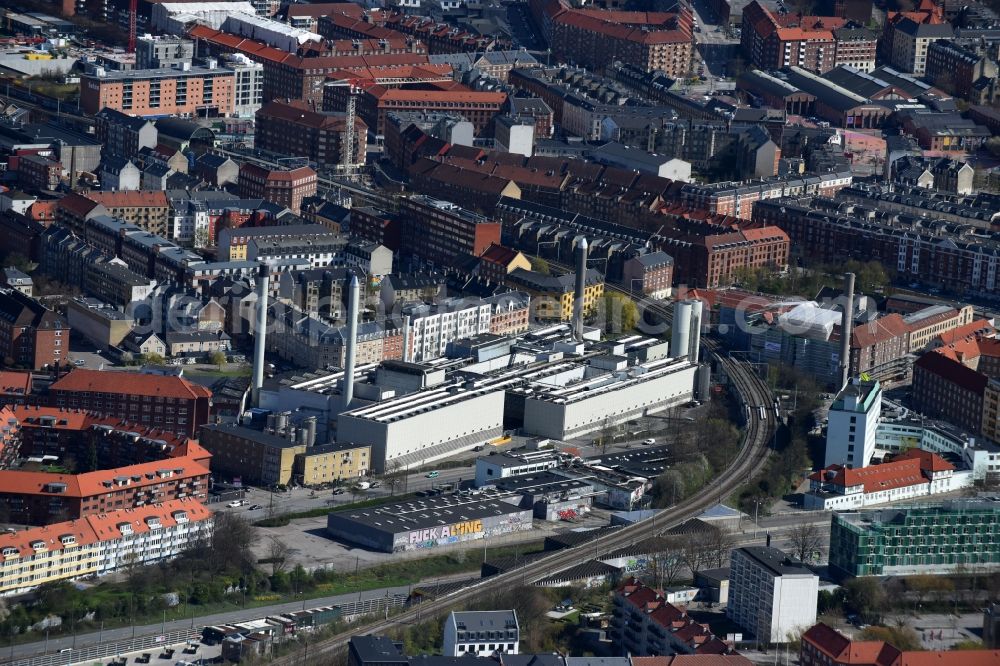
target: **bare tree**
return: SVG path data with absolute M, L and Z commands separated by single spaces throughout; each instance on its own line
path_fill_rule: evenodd
M 684 535 L 679 544 L 678 555 L 684 565 L 693 575 L 706 567 L 708 551 L 703 538 L 705 534 L 702 533 Z
M 404 482 L 406 474 L 398 460 L 389 460 L 386 465 L 386 470 L 382 478 L 383 483 L 390 490 L 390 495 L 394 495 L 398 486 Z
M 680 574 L 685 565 L 683 558 L 676 552 L 669 552 L 657 553 L 653 555 L 648 566 L 649 573 L 654 586 L 658 588 L 668 587 L 674 584 L 680 578 Z
M 736 541 L 733 534 L 725 530 L 715 527 L 711 531 L 705 534 L 704 542 L 705 548 L 705 564 L 714 568 L 718 568 L 727 566 L 730 560 L 732 549 L 736 546 Z
M 812 558 L 815 554 L 821 552 L 824 544 L 824 539 L 822 531 L 818 525 L 803 520 L 792 528 L 789 534 L 788 539 L 793 556 L 800 561 L 805 561 Z
M 271 566 L 273 576 L 284 569 L 287 564 L 289 552 L 289 547 L 282 541 L 272 536 L 268 548 L 268 561 Z

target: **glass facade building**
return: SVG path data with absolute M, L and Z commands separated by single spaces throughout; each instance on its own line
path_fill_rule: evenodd
M 836 572 L 847 576 L 898 575 L 963 571 L 982 572 L 1000 570 L 1000 499 L 967 499 L 938 504 L 872 511 L 835 513 L 832 518 L 830 549 L 830 567 Z

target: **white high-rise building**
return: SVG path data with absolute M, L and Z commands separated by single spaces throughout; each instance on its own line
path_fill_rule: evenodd
M 791 559 L 778 549 L 769 547 L 746 547 L 733 550 L 731 559 L 727 616 L 760 641 L 785 644 L 816 623 L 819 577 L 801 563 Z
M 836 464 L 854 468 L 861 468 L 869 465 L 876 446 L 877 431 L 880 419 L 882 403 L 882 390 L 878 381 L 867 381 L 855 379 L 850 381 L 836 397 L 829 410 L 824 463 L 824 468 Z

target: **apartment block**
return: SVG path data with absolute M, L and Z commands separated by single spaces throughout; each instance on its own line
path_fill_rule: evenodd
M 13 365 L 33 369 L 39 369 L 66 362 L 69 352 L 70 327 L 66 321 L 55 312 L 45 307 L 38 301 L 15 289 L 0 288 L 0 356 L 6 365 Z
M 294 436 L 294 432 L 290 437 L 231 424 L 207 424 L 200 430 L 200 444 L 213 455 L 212 464 L 213 473 L 229 479 L 240 479 L 243 483 L 270 487 L 291 482 L 294 474 L 296 457 L 310 450 L 305 441 Z
M 507 276 L 506 282 L 507 286 L 523 291 L 530 295 L 533 302 L 533 315 L 536 319 L 555 321 L 568 321 L 572 318 L 574 307 L 575 276 L 571 274 L 552 276 L 517 268 Z M 588 268 L 585 281 L 584 312 L 590 311 L 597 307 L 604 294 L 604 277 L 596 270 Z
M 769 547 L 745 547 L 733 550 L 731 558 L 727 616 L 758 640 L 773 643 L 788 643 L 805 628 L 815 624 L 819 577 L 800 563 L 791 559 L 780 550 Z
M 295 454 L 293 468 L 293 478 L 295 482 L 307 487 L 357 479 L 369 474 L 371 466 L 371 447 L 366 445 L 358 445 L 350 443 L 336 443 L 309 447 L 305 451 Z
M 428 263 L 447 266 L 459 255 L 481 256 L 491 245 L 500 243 L 501 226 L 499 222 L 465 209 L 453 203 L 422 195 L 415 195 L 401 200 L 399 214 L 403 221 L 402 246 L 407 252 Z
M 143 507 L 113 510 L 82 518 L 0 535 L 0 596 L 20 595 L 45 584 L 110 574 L 125 568 L 155 564 L 180 555 L 196 543 L 210 538 L 213 524 L 212 513 L 198 501 L 189 499 L 167 501 Z
M 318 177 L 315 170 L 307 166 L 290 169 L 269 169 L 245 161 L 240 167 L 238 185 L 240 196 L 244 198 L 260 198 L 285 207 L 297 214 L 300 213 L 303 200 L 316 194 L 318 185 Z
M 209 471 L 207 466 L 190 458 L 179 457 L 129 466 L 125 468 L 101 470 L 74 475 L 57 473 L 10 470 L 0 471 L 0 504 L 4 505 L 12 521 L 25 524 L 40 525 L 98 515 L 111 511 L 140 507 L 183 498 L 206 499 L 208 493 Z
M 741 49 L 753 65 L 766 70 L 772 70 L 795 66 L 821 74 L 834 68 L 837 63 L 837 40 L 833 30 L 845 26 L 846 21 L 835 17 L 804 16 L 793 13 L 780 15 L 773 12 L 758 0 L 754 0 L 744 7 L 742 16 Z M 853 33 L 844 33 L 844 37 L 854 37 Z
M 315 112 L 307 103 L 300 101 L 273 101 L 262 106 L 256 115 L 256 125 L 255 146 L 273 152 L 304 157 L 322 166 L 332 167 L 342 164 L 342 143 L 345 137 L 345 113 Z M 362 118 L 356 118 L 354 132 L 354 142 L 350 153 L 351 165 L 364 164 L 367 152 L 367 126 Z
M 709 655 L 728 655 L 733 652 L 726 643 L 712 634 L 708 626 L 698 622 L 687 613 L 686 609 L 668 602 L 663 591 L 647 586 L 633 578 L 625 578 L 614 592 L 612 625 L 609 638 L 633 657 L 650 657 L 660 655 L 699 655 L 701 661 L 709 662 Z
M 67 409 L 79 409 L 118 416 L 133 423 L 194 437 L 199 427 L 209 422 L 211 406 L 211 391 L 180 376 L 147 374 L 138 372 L 102 371 L 77 368 L 53 383 L 50 388 L 50 403 L 54 406 Z
M 142 148 L 154 148 L 157 144 L 157 129 L 153 122 L 148 119 L 124 113 L 118 109 L 104 107 L 95 116 L 95 136 L 102 142 L 105 155 L 116 155 L 130 159 L 136 158 Z
M 926 71 L 930 46 L 935 41 L 946 39 L 951 39 L 954 35 L 954 31 L 951 25 L 946 23 L 933 23 L 919 22 L 908 16 L 890 24 L 886 28 L 891 32 L 889 40 L 891 47 L 889 58 L 893 67 L 900 71 L 921 75 L 925 75 Z
M 138 116 L 160 116 L 207 117 L 228 116 L 234 114 L 235 92 L 235 75 L 233 71 L 217 68 L 191 67 L 186 69 L 160 69 L 117 71 L 102 70 L 99 74 L 86 74 L 81 77 L 80 107 L 83 111 L 92 115 L 103 109 L 108 108 Z

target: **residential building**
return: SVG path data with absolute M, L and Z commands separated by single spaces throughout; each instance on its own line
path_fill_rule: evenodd
M 757 640 L 772 643 L 789 643 L 805 628 L 815 624 L 819 578 L 811 570 L 776 548 L 755 546 L 732 550 L 727 617 L 754 636 Z
M 274 324 L 274 333 L 267 336 L 268 351 L 272 351 L 282 359 L 293 362 L 296 366 L 311 369 L 344 367 L 347 344 L 347 326 L 332 325 L 314 315 L 309 315 L 293 305 L 282 309 Z M 403 338 L 401 329 L 378 322 L 364 322 L 358 326 L 356 353 L 357 364 L 378 363 L 384 360 L 398 360 L 402 358 Z
M 134 191 L 142 189 L 142 173 L 136 164 L 130 160 L 119 156 L 108 156 L 103 159 L 98 175 L 103 190 L 113 192 Z
M 264 68 L 262 64 L 253 60 L 242 53 L 234 53 L 223 56 L 224 67 L 234 73 L 234 91 L 233 114 L 236 118 L 253 118 L 263 103 L 263 90 Z
M 640 292 L 645 296 L 656 299 L 668 298 L 672 291 L 674 264 L 673 258 L 664 252 L 658 251 L 638 255 L 623 262 L 622 283 L 631 293 Z
M 287 208 L 296 214 L 300 213 L 303 199 L 313 196 L 317 193 L 318 178 L 315 170 L 307 166 L 290 169 L 268 169 L 245 161 L 240 167 L 238 182 L 240 197 L 264 199 Z
M 922 149 L 929 151 L 953 152 L 962 153 L 974 153 L 993 135 L 987 127 L 977 124 L 972 118 L 965 118 L 956 111 L 939 111 L 924 107 L 904 107 L 894 113 L 895 123 L 907 134 L 914 137 Z
M 66 316 L 70 327 L 102 350 L 120 346 L 124 338 L 133 330 L 134 318 L 97 299 L 81 297 L 69 300 L 66 305 Z
M 101 576 L 132 567 L 150 565 L 171 559 L 211 537 L 213 522 L 212 512 L 194 499 L 178 499 L 136 508 L 112 510 L 83 518 L 0 535 L 0 596 L 24 594 L 42 585 L 88 577 Z
M 497 653 L 508 655 L 519 655 L 520 632 L 516 612 L 512 610 L 494 610 L 492 611 L 452 611 L 445 620 L 443 634 L 443 656 L 448 657 L 491 656 Z
M 18 181 L 25 189 L 40 191 L 55 191 L 61 182 L 63 171 L 63 165 L 56 160 L 38 155 L 27 155 L 19 157 L 17 164 Z
M 499 222 L 465 209 L 456 204 L 423 195 L 416 195 L 400 200 L 400 216 L 403 220 L 402 246 L 405 251 L 431 265 L 449 265 L 459 255 L 481 256 L 491 245 L 500 243 L 500 226 Z
M 855 512 L 838 512 L 833 514 L 831 527 L 829 557 L 831 571 L 842 576 L 898 576 L 949 573 L 974 568 L 983 573 L 1000 570 L 1000 501 L 985 498 L 946 501 L 938 504 Z
M 742 16 L 741 49 L 752 64 L 764 70 L 772 70 L 795 66 L 821 74 L 838 65 L 836 56 L 838 41 L 833 30 L 844 26 L 846 21 L 833 17 L 802 16 L 790 13 L 781 15 L 774 13 L 760 0 L 754 0 L 744 7 Z M 855 32 L 841 33 L 847 41 L 852 42 Z
M 343 256 L 343 261 L 347 267 L 360 269 L 361 273 L 371 279 L 379 279 L 393 272 L 393 252 L 382 245 L 374 243 L 351 243 L 346 246 Z
M 476 336 L 490 332 L 492 309 L 490 302 L 455 298 L 438 301 L 432 304 L 414 303 L 405 305 L 400 309 L 403 322 L 405 343 L 402 360 L 419 363 L 439 358 L 445 354 L 448 346 L 452 341 Z
M 167 68 L 123 71 L 100 70 L 95 74 L 81 75 L 80 107 L 86 113 L 95 114 L 106 107 L 138 116 L 173 116 L 191 117 L 228 116 L 234 113 L 235 87 L 235 72 L 221 68 L 191 67 L 186 69 Z
M 698 655 L 701 661 L 706 661 L 708 655 L 729 655 L 733 652 L 724 641 L 713 635 L 707 625 L 699 623 L 687 613 L 686 609 L 669 603 L 664 592 L 647 586 L 635 578 L 625 578 L 614 592 L 614 609 L 610 637 L 619 649 L 635 658 L 659 655 Z
M 501 284 L 505 282 L 507 276 L 516 269 L 531 270 L 531 262 L 523 253 L 500 244 L 492 244 L 479 256 L 478 274 L 480 278 L 496 284 Z
M 0 471 L 0 504 L 5 507 L 12 521 L 23 524 L 41 525 L 99 515 L 112 511 L 135 508 L 185 498 L 204 500 L 208 497 L 209 471 L 207 465 L 187 457 L 175 457 L 168 460 L 160 460 L 132 465 L 119 469 L 108 469 L 76 474 L 6 470 Z
M 27 296 L 17 289 L 0 288 L 0 357 L 6 365 L 18 366 L 30 369 L 39 369 L 67 362 L 70 343 L 70 328 L 66 321 L 55 312 L 43 306 L 39 301 Z
M 278 101 L 268 102 L 257 111 L 255 147 L 274 152 L 305 157 L 311 162 L 327 167 L 333 167 L 343 164 L 342 143 L 345 133 L 345 113 L 316 112 L 305 102 L 297 100 L 288 102 Z M 367 151 L 366 139 L 368 127 L 359 116 L 355 121 L 354 142 L 351 152 L 351 166 L 365 164 Z
M 555 57 L 563 61 L 574 62 L 593 70 L 599 70 L 612 61 L 630 62 L 646 71 L 662 70 L 669 77 L 680 78 L 688 74 L 691 66 L 693 35 L 693 14 L 689 8 L 682 8 L 676 12 L 637 12 L 588 9 L 578 9 L 564 0 L 532 0 L 529 4 L 533 17 L 551 47 Z
M 573 317 L 574 305 L 575 275 L 571 274 L 552 276 L 524 269 L 516 269 L 507 275 L 506 284 L 529 294 L 533 302 L 533 315 L 537 320 L 568 321 Z M 586 313 L 597 307 L 604 294 L 604 276 L 595 269 L 587 269 L 583 308 Z
M 155 125 L 148 119 L 124 113 L 116 108 L 104 107 L 95 116 L 95 136 L 102 142 L 105 155 L 116 155 L 130 159 L 137 157 L 141 149 L 146 147 L 151 148 L 157 145 L 157 130 Z
M 305 441 L 295 437 L 297 431 L 291 430 L 291 436 L 285 436 L 232 424 L 207 424 L 200 431 L 200 444 L 213 455 L 212 467 L 213 473 L 231 479 L 238 479 L 247 484 L 269 487 L 289 484 L 293 478 L 296 457 L 307 452 L 309 448 Z
M 3 268 L 2 275 L 3 286 L 5 286 L 18 291 L 29 298 L 33 296 L 34 283 L 32 278 L 25 273 L 14 267 Z
M 912 386 L 913 406 L 921 413 L 927 416 L 944 419 L 969 432 L 979 434 L 995 433 L 997 426 L 995 412 L 984 402 L 990 386 L 1000 375 L 1000 341 L 989 337 L 960 341 L 924 354 L 914 363 Z
M 841 28 L 837 28 L 832 31 L 835 43 L 835 67 L 845 66 L 851 67 L 861 72 L 872 72 L 875 68 L 878 35 L 874 32 L 866 28 L 848 24 Z
M 238 183 L 239 166 L 235 161 L 223 155 L 206 153 L 199 156 L 195 161 L 194 174 L 211 185 L 220 188 L 228 184 L 234 184 Z
M 293 481 L 307 487 L 335 483 L 339 481 L 349 481 L 363 477 L 370 472 L 371 456 L 371 447 L 366 445 L 358 445 L 351 443 L 335 443 L 308 447 L 305 451 L 295 454 L 293 469 Z
M 804 495 L 803 504 L 807 510 L 854 510 L 877 504 L 882 504 L 956 491 L 973 485 L 973 472 L 969 470 L 956 471 L 955 466 L 934 453 L 916 448 L 912 448 L 895 457 L 890 461 L 855 469 L 835 464 L 824 468 L 810 475 L 810 491 Z
M 396 254 L 400 249 L 402 238 L 402 230 L 403 222 L 398 215 L 372 207 L 365 206 L 352 208 L 350 215 L 350 227 L 352 235 L 362 240 L 384 246 Z
M 446 283 L 445 276 L 441 273 L 429 272 L 427 273 L 410 273 L 392 274 L 383 279 L 380 285 L 380 298 L 386 310 L 390 310 L 396 305 L 414 301 L 421 302 L 434 302 L 445 288 Z
M 828 419 L 824 468 L 836 464 L 859 468 L 866 467 L 870 462 L 875 449 L 875 440 L 882 407 L 882 388 L 878 381 L 851 380 L 836 397 L 830 408 Z
M 194 41 L 174 36 L 163 36 L 143 35 L 136 40 L 136 55 L 135 68 L 139 70 L 149 69 L 170 68 L 183 69 L 184 65 L 191 65 L 195 52 L 195 46 Z
M 155 280 L 136 273 L 123 264 L 115 261 L 91 264 L 84 276 L 83 290 L 97 299 L 123 311 L 127 310 L 131 304 L 142 302 L 150 295 L 157 284 Z
M 997 63 L 985 52 L 955 40 L 942 39 L 931 42 L 927 50 L 925 78 L 935 86 L 941 90 L 966 100 L 972 99 L 975 88 L 981 80 L 995 78 L 998 74 Z
M 221 229 L 216 236 L 219 259 L 223 261 L 243 261 L 247 260 L 250 243 L 256 241 L 298 240 L 304 242 L 311 240 L 326 240 L 340 235 L 319 224 L 274 224 L 262 226 L 251 226 L 229 227 Z
M 889 55 L 890 63 L 898 70 L 924 76 L 926 72 L 929 48 L 931 44 L 937 40 L 950 39 L 954 36 L 954 30 L 949 23 L 935 23 L 919 22 L 908 16 L 898 21 L 888 24 L 887 28 L 890 32 L 890 39 L 891 51 Z
M 819 622 L 801 635 L 799 662 L 802 666 L 906 666 L 930 663 L 945 663 L 956 660 L 967 666 L 989 666 L 1000 660 L 1000 650 L 993 649 L 977 650 L 963 650 L 959 653 L 951 650 L 935 650 L 903 651 L 886 642 L 876 640 L 868 641 L 852 640 L 835 629 Z
M 388 88 L 376 85 L 371 85 L 364 88 L 358 101 L 357 113 L 367 125 L 379 134 L 385 134 L 387 116 L 389 112 L 434 110 L 442 112 L 459 114 L 473 124 L 477 136 L 491 126 L 494 117 L 500 113 L 507 98 L 506 92 L 476 91 L 461 87 L 456 89 L 440 90 L 426 90 L 403 88 Z M 324 102 L 324 108 L 333 108 Z
M 333 234 L 306 239 L 292 238 L 276 238 L 258 237 L 250 240 L 247 249 L 247 260 L 253 262 L 262 262 L 274 267 L 294 261 L 303 262 L 314 268 L 320 268 L 343 264 L 343 256 L 347 241 L 345 237 Z
M 194 438 L 201 425 L 210 422 L 211 392 L 206 388 L 176 375 L 161 375 L 138 372 L 104 371 L 77 368 L 51 384 L 49 400 L 53 406 L 69 409 L 77 409 L 116 415 L 133 423 L 149 427 L 156 427 L 168 432 L 182 433 Z
M 949 334 L 953 332 L 962 332 L 964 328 L 973 322 L 974 312 L 972 306 L 966 305 L 956 309 L 945 305 L 931 306 L 905 316 L 904 321 L 909 329 L 909 340 L 908 349 L 910 353 L 923 351 L 943 334 Z

